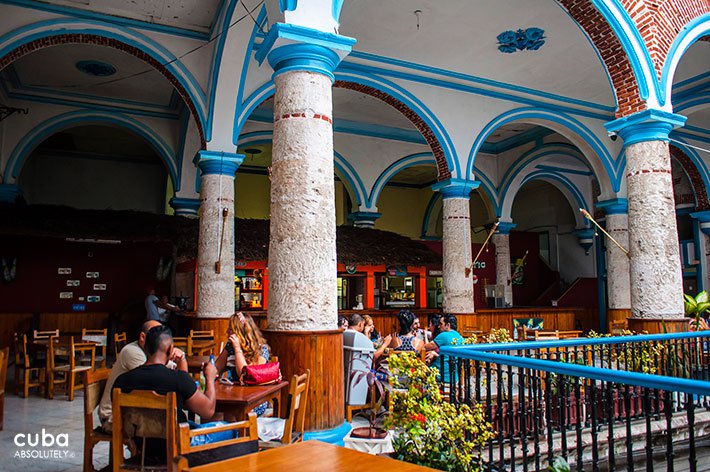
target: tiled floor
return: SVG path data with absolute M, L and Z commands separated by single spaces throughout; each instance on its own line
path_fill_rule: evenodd
M 11 368 L 8 374 L 8 388 L 5 400 L 4 416 L 4 429 L 0 433 L 0 471 L 17 472 L 81 471 L 83 466 L 83 442 L 84 438 L 83 409 L 84 400 L 83 392 L 77 391 L 73 402 L 67 401 L 67 396 L 61 393 L 51 400 L 39 396 L 37 389 L 30 390 L 30 396 L 26 398 L 16 396 L 12 385 L 13 373 Z M 94 448 L 94 465 L 98 470 L 108 465 L 109 443 L 101 443 Z M 36 436 L 40 442 L 36 447 L 18 447 L 15 442 L 26 443 L 28 433 L 33 444 Z M 44 430 L 46 444 L 50 442 L 50 434 L 52 439 L 62 441 L 60 446 L 42 447 L 42 434 Z M 29 453 L 37 457 L 21 457 Z M 95 412 L 94 422 L 98 425 L 98 419 Z M 63 448 L 65 437 L 68 442 Z M 59 437 L 60 433 L 68 435 Z

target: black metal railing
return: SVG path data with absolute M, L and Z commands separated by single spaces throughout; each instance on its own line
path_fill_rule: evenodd
M 442 347 L 437 365 L 442 373 L 442 389 L 452 403 L 482 404 L 495 436 L 482 455 L 489 470 L 544 471 L 560 456 L 571 465 L 571 470 L 664 470 L 673 471 L 677 462 L 684 461 L 684 469 L 699 471 L 698 453 L 707 453 L 706 461 L 710 461 L 710 450 L 700 447 L 710 431 L 710 331 L 695 333 L 680 333 L 602 338 Z

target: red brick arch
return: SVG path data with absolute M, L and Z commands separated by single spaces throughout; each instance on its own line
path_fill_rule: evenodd
M 352 90 L 371 96 L 380 100 L 396 109 L 406 117 L 417 129 L 425 139 L 431 150 L 436 162 L 438 177 L 439 181 L 447 179 L 451 177 L 451 172 L 447 163 L 445 155 L 441 145 L 433 132 L 423 119 L 403 102 L 380 90 L 369 86 L 351 82 L 338 80 L 334 83 L 334 87 Z
M 189 109 L 197 125 L 201 142 L 201 148 L 205 150 L 205 142 L 204 131 L 195 106 L 186 90 L 173 74 L 162 64 L 144 51 L 115 39 L 89 34 L 65 34 L 46 37 L 34 40 L 11 51 L 0 59 L 0 71 L 18 59 L 35 51 L 58 45 L 75 44 L 89 44 L 110 47 L 127 53 L 149 64 L 164 76 L 176 90 Z
M 617 98 L 617 117 L 627 116 L 646 108 L 645 102 L 641 100 L 637 83 L 630 62 L 619 40 L 605 19 L 589 0 L 557 0 L 585 31 L 598 51 L 609 73 Z M 622 4 L 636 25 L 648 49 L 659 77 L 671 45 L 684 26 L 695 18 L 710 11 L 710 0 L 621 0 Z
M 697 168 L 688 156 L 680 149 L 673 145 L 669 145 L 672 158 L 678 162 L 688 176 L 694 192 L 696 200 L 696 210 L 698 211 L 710 209 L 710 203 L 708 200 L 708 196 L 707 189 Z

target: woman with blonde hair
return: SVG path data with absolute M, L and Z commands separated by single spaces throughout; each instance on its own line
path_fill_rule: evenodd
M 216 360 L 215 365 L 220 375 L 225 371 L 229 370 L 233 382 L 238 384 L 242 372 L 245 366 L 263 364 L 267 363 L 270 356 L 270 349 L 264 337 L 251 316 L 238 312 L 230 318 L 227 332 L 228 340 L 224 349 Z M 268 401 L 252 409 L 258 416 L 262 415 L 268 406 Z
M 251 316 L 238 312 L 230 318 L 227 332 L 228 340 L 224 349 L 215 362 L 217 369 L 221 374 L 230 368 L 233 380 L 238 380 L 245 366 L 266 363 L 270 356 L 270 350 L 262 334 Z

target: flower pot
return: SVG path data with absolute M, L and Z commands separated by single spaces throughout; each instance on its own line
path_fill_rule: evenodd
M 373 427 L 365 426 L 367 427 L 358 427 L 353 429 L 351 433 L 351 437 L 362 439 L 383 439 L 389 435 L 387 431 L 381 428 Z
M 377 433 L 384 431 L 384 436 L 377 438 L 370 438 L 370 428 L 369 426 L 354 428 L 344 439 L 344 446 L 347 448 L 372 454 L 381 454 L 394 452 L 392 445 L 392 439 L 390 433 L 379 428 L 372 428 Z M 361 438 L 355 435 L 359 433 L 365 436 Z

